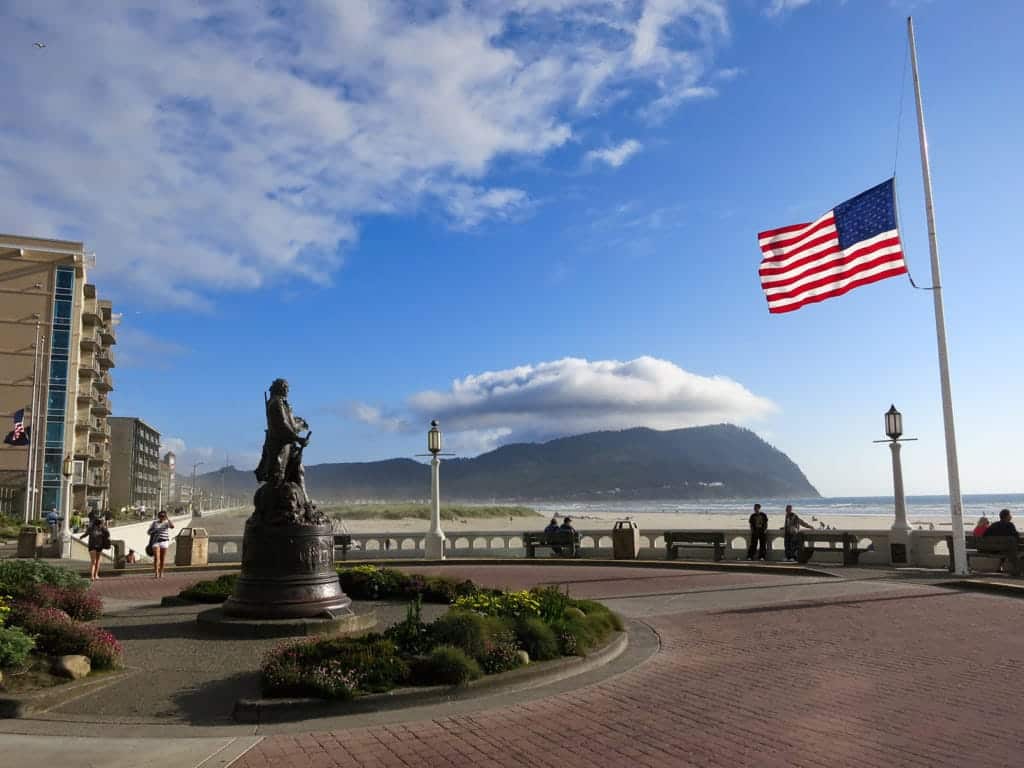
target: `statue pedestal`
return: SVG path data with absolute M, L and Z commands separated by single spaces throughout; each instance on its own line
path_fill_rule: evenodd
M 322 525 L 282 524 L 270 525 L 250 518 L 246 523 L 243 541 L 242 570 L 233 595 L 223 605 L 224 616 L 253 619 L 290 619 L 337 615 L 348 612 L 351 600 L 342 590 L 335 570 L 333 528 L 329 522 Z

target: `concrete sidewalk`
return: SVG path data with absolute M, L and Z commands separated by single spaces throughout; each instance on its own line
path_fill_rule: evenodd
M 0 754 L 4 755 L 3 764 L 19 768 L 54 766 L 65 768 L 226 768 L 259 742 L 264 737 L 253 736 L 210 738 L 127 738 L 113 739 L 100 735 L 90 737 L 43 735 L 0 734 Z

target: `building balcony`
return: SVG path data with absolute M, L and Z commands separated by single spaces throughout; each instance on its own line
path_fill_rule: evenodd
M 108 347 L 103 347 L 97 354 L 97 360 L 102 370 L 105 370 L 116 367 L 113 350 Z
M 94 382 L 95 389 L 102 393 L 108 392 L 114 389 L 113 383 L 109 373 L 102 373 Z
M 98 438 L 104 440 L 110 438 L 110 427 L 106 424 L 94 421 L 89 425 L 90 435 L 90 440 Z
M 75 430 L 88 430 L 91 425 L 91 421 L 88 416 L 79 416 L 75 423 Z
M 99 342 L 96 337 L 83 331 L 80 341 L 81 350 L 96 352 L 99 348 Z
M 99 396 L 92 399 L 91 410 L 94 415 L 99 416 L 106 416 L 110 415 L 111 411 L 109 400 L 106 396 Z
M 116 336 L 113 327 L 109 325 L 104 325 L 100 330 L 100 338 L 105 345 L 113 345 L 117 343 Z
M 96 472 L 88 474 L 87 478 L 87 486 L 90 488 L 103 488 L 109 486 L 109 475 L 101 472 Z
M 87 378 L 93 378 L 99 376 L 100 374 L 99 368 L 91 360 L 87 361 L 83 359 L 79 366 L 78 372 L 80 377 Z

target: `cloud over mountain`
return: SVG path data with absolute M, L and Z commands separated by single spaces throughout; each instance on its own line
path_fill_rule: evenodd
M 729 33 L 724 0 L 482 0 L 478 2 L 313 2 L 288 6 L 241 1 L 92 3 L 9 0 L 0 12 L 6 43 L 0 53 L 6 109 L 0 120 L 0 168 L 9 183 L 0 186 L 0 230 L 85 239 L 97 253 L 102 279 L 167 304 L 204 307 L 218 290 L 252 290 L 283 273 L 326 283 L 358 236 L 359 217 L 432 206 L 458 229 L 520 214 L 530 206 L 530 191 L 490 178 L 494 160 L 507 155 L 541 156 L 573 139 L 577 126 L 628 93 L 642 101 L 671 106 L 702 88 L 713 52 Z
M 718 376 L 703 376 L 689 372 L 668 361 L 646 356 L 627 361 L 594 361 L 572 358 L 471 375 L 453 381 L 449 389 L 442 391 L 422 391 L 409 398 L 408 407 L 414 415 L 408 422 L 421 424 L 438 417 L 446 434 L 479 452 L 507 442 L 541 439 L 598 430 L 644 426 L 662 430 L 723 422 L 745 423 L 775 412 L 776 406 L 733 380 Z

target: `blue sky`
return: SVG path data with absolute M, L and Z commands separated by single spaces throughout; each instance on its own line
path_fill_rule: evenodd
M 291 380 L 293 408 L 314 426 L 307 462 L 381 459 L 422 453 L 429 418 L 439 417 L 452 449 L 469 456 L 504 442 L 639 425 L 665 428 L 729 421 L 750 427 L 795 459 L 825 495 L 882 494 L 892 489 L 888 450 L 870 441 L 882 437 L 882 414 L 894 401 L 914 442 L 903 451 L 908 493 L 945 492 L 946 474 L 931 295 L 897 278 L 783 316 L 769 316 L 757 278 L 757 231 L 809 220 L 897 171 L 904 245 L 917 283 L 931 283 L 910 75 L 904 76 L 906 14 L 915 15 L 931 151 L 964 492 L 1022 491 L 1016 458 L 1024 411 L 1017 393 L 1022 372 L 1017 296 L 1024 270 L 1013 248 L 1023 155 L 1016 133 L 1024 9 L 1012 2 L 847 0 L 559 0 L 309 3 L 214 2 L 65 4 L 0 1 L 0 24 L 7 31 L 0 84 L 0 232 L 84 239 L 98 261 L 90 276 L 122 314 L 114 407 L 120 415 L 139 415 L 160 429 L 184 466 L 254 465 L 262 438 L 262 392 L 277 375 Z

